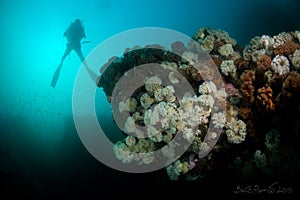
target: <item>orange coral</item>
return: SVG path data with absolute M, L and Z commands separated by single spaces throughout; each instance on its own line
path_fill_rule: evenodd
M 258 61 L 257 62 L 257 69 L 262 72 L 264 72 L 268 70 L 271 66 L 271 63 L 272 61 L 270 57 L 266 55 L 261 55 Z
M 242 83 L 241 88 L 240 88 L 243 95 L 245 99 L 251 103 L 253 102 L 255 98 L 254 97 L 253 95 L 254 91 L 253 81 L 255 80 L 255 72 L 252 70 L 247 70 L 243 72 L 240 78 L 241 78 Z
M 293 54 L 295 50 L 300 49 L 300 45 L 291 40 L 289 41 L 288 41 L 282 45 L 281 45 L 275 49 L 274 50 L 274 54 L 277 55 L 283 55 L 287 56 Z
M 283 85 L 283 89 L 289 89 L 294 88 L 292 89 L 300 90 L 300 74 L 295 71 L 289 73 L 284 81 Z
M 212 59 L 214 63 L 215 63 L 218 68 L 219 70 L 222 63 L 222 59 L 216 56 L 212 56 Z
M 250 64 L 249 61 L 246 60 L 242 58 L 239 58 L 234 60 L 234 64 L 236 67 L 238 71 L 242 71 L 246 69 L 249 69 Z
M 265 87 L 263 87 L 258 89 L 258 93 L 257 96 L 258 101 L 265 109 L 266 110 L 272 111 L 275 110 L 275 105 L 273 101 L 273 92 L 271 87 L 269 86 Z
M 255 123 L 253 119 L 250 119 L 247 123 L 247 132 L 248 132 L 250 137 L 253 138 L 257 138 L 256 132 Z
M 212 48 L 216 51 L 218 51 L 220 47 L 224 45 L 224 41 L 223 43 L 221 40 L 215 40 L 214 43 L 214 48 Z
M 248 107 L 243 107 L 239 109 L 239 116 L 241 116 L 241 118 L 245 120 L 249 118 L 251 113 L 251 109 Z
M 284 105 L 290 107 L 295 107 L 300 110 L 300 75 L 298 72 L 294 71 L 292 72 L 290 72 L 286 77 L 283 83 L 282 91 L 279 95 L 277 99 L 279 101 Z

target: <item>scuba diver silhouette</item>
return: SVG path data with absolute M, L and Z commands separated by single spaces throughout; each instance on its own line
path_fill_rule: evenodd
M 64 32 L 63 36 L 67 38 L 68 43 L 66 45 L 66 49 L 61 59 L 61 61 L 54 74 L 51 83 L 51 87 L 55 87 L 64 61 L 69 54 L 74 50 L 80 59 L 80 60 L 84 65 L 93 81 L 95 81 L 96 83 L 97 76 L 87 65 L 87 64 L 81 50 L 81 44 L 85 43 L 89 43 L 91 41 L 87 41 L 81 42 L 82 38 L 86 38 L 85 31 L 81 20 L 80 19 L 76 19 L 75 21 L 71 23 L 68 29 Z

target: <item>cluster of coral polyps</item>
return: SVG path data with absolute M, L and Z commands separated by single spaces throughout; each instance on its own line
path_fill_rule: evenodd
M 149 154 L 145 157 L 134 157 L 129 152 L 142 153 L 147 153 L 158 149 L 172 141 L 177 133 L 190 143 L 189 149 L 176 160 L 165 168 L 171 180 L 181 179 L 190 180 L 209 178 L 221 172 L 232 175 L 238 175 L 244 178 L 254 178 L 258 173 L 260 177 L 274 175 L 285 177 L 289 177 L 300 171 L 299 145 L 300 133 L 300 31 L 284 32 L 274 36 L 265 35 L 253 38 L 247 46 L 241 47 L 225 31 L 208 28 L 200 28 L 192 37 L 210 57 L 222 76 L 225 90 L 220 89 L 213 79 L 214 73 L 209 65 L 200 69 L 193 67 L 195 63 L 200 62 L 197 54 L 193 53 L 193 45 L 185 46 L 180 41 L 174 42 L 169 50 L 158 45 L 151 45 L 140 48 L 126 49 L 123 56 L 119 58 L 114 57 L 104 66 L 106 69 L 99 78 L 98 87 L 102 87 L 110 102 L 115 85 L 128 70 L 147 63 L 157 63 L 165 69 L 165 76 L 171 84 L 164 84 L 159 74 L 150 74 L 145 80 L 145 84 L 133 92 L 132 96 L 123 98 L 118 104 L 118 113 L 130 112 L 124 121 L 124 140 L 118 141 L 114 147 L 115 156 L 124 163 L 134 160 L 148 165 L 155 159 Z M 193 89 L 194 94 L 186 93 L 179 100 L 173 85 L 181 84 L 177 72 L 184 76 Z M 208 131 L 209 126 L 222 129 L 220 137 L 209 153 L 203 158 L 199 158 L 199 151 L 205 151 L 211 147 L 210 143 L 204 141 L 204 137 L 213 139 L 217 137 L 216 133 Z M 173 157 L 176 151 L 170 147 L 162 153 L 167 157 Z M 140 132 L 141 125 L 150 137 L 142 138 L 138 137 L 144 134 Z M 225 104 L 226 110 L 212 110 L 221 103 Z

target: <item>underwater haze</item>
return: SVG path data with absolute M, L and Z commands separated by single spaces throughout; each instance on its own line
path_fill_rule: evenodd
M 98 44 L 118 33 L 132 29 L 144 27 L 159 27 L 171 29 L 182 33 L 191 36 L 201 27 L 210 27 L 224 30 L 242 46 L 248 43 L 254 36 L 267 34 L 272 35 L 285 31 L 300 30 L 299 15 L 299 4 L 297 0 L 250 0 L 246 1 L 230 0 L 226 1 L 220 0 L 149 0 L 145 1 L 131 0 L 80 0 L 76 1 L 46 0 L 1 0 L 0 5 L 0 58 L 1 62 L 0 73 L 0 109 L 0 156 L 0 195 L 19 196 L 70 194 L 90 195 L 99 194 L 105 191 L 102 186 L 108 184 L 118 184 L 125 187 L 128 182 L 133 183 L 149 182 L 160 183 L 168 182 L 168 176 L 163 172 L 154 172 L 147 174 L 128 174 L 114 170 L 102 164 L 89 154 L 79 139 L 74 124 L 72 114 L 72 96 L 74 82 L 81 64 L 80 60 L 73 50 L 65 60 L 55 88 L 50 86 L 52 77 L 66 48 L 66 39 L 62 34 L 77 17 L 82 20 L 85 28 L 86 40 L 91 42 L 82 45 L 82 53 L 86 58 Z M 103 91 L 99 87 L 95 97 L 97 101 L 96 110 L 106 121 L 102 122 L 111 135 L 106 135 L 113 140 L 118 137 L 119 131 L 112 119 L 110 107 Z M 94 72 L 99 75 L 99 71 Z

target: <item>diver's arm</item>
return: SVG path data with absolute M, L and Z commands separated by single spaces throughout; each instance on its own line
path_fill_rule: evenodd
M 85 30 L 83 28 L 83 38 L 86 38 Z
M 70 31 L 70 28 L 69 28 L 64 32 L 63 36 L 66 37 L 67 37 Z

